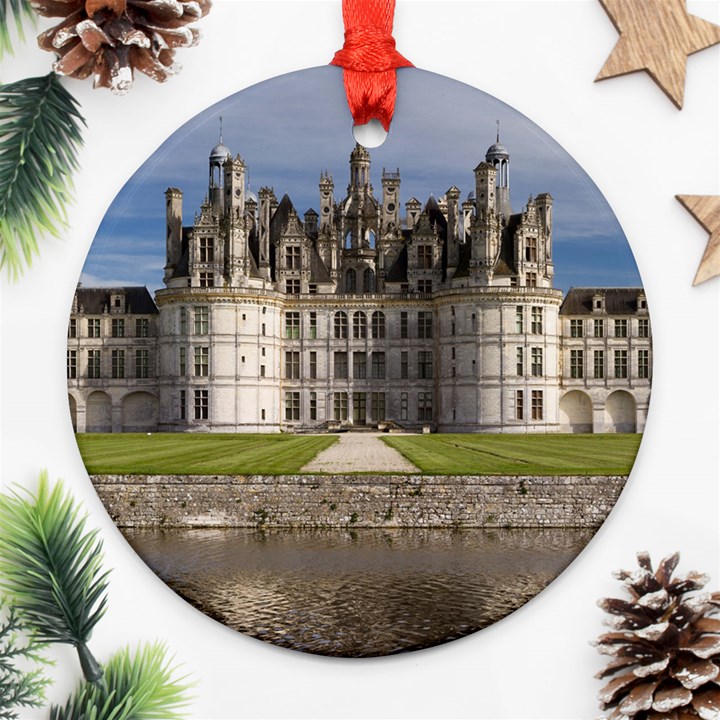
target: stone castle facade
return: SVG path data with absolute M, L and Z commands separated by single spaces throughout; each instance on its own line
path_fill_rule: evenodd
M 650 394 L 652 355 L 648 308 L 642 288 L 572 288 L 566 296 L 553 287 L 553 199 L 547 192 L 531 198 L 518 214 L 510 206 L 510 155 L 497 139 L 475 170 L 475 188 L 464 201 L 454 185 L 438 201 L 409 199 L 401 214 L 400 171 L 381 173 L 381 198 L 374 196 L 369 152 L 358 144 L 350 156 L 350 176 L 345 197 L 338 201 L 333 178 L 325 171 L 319 181 L 319 212 L 310 209 L 300 218 L 287 194 L 279 200 L 271 188 L 248 192 L 245 162 L 221 143 L 209 155 L 209 191 L 191 228 L 182 226 L 182 191 L 170 187 L 166 193 L 166 263 L 163 288 L 153 297 L 142 287 L 77 288 L 70 317 L 67 368 L 71 415 L 78 432 L 163 431 L 259 432 L 306 431 L 367 426 L 429 429 L 441 432 L 540 433 L 555 432 L 642 432 Z

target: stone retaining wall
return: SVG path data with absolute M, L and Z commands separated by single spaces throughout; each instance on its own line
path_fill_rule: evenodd
M 595 528 L 602 524 L 618 498 L 627 478 L 619 476 L 571 477 L 441 476 L 410 475 L 164 476 L 92 476 L 92 482 L 113 520 L 121 527 L 344 527 L 582 527 Z

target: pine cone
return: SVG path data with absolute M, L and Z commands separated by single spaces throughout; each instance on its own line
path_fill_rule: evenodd
M 83 79 L 93 74 L 95 87 L 109 87 L 118 95 L 126 92 L 132 87 L 134 68 L 161 83 L 180 69 L 173 63 L 175 48 L 194 46 L 199 38 L 199 30 L 186 26 L 208 13 L 211 0 L 31 0 L 32 8 L 41 16 L 65 18 L 62 22 L 38 37 L 40 48 L 57 53 L 59 57 L 53 68 L 57 74 Z
M 690 720 L 698 718 L 705 720 L 720 720 L 720 620 L 711 618 L 720 611 L 720 593 L 692 593 L 703 588 L 708 580 L 707 576 L 692 571 L 686 578 L 672 580 L 671 576 L 679 561 L 679 553 L 665 558 L 654 573 L 648 553 L 637 553 L 639 569 L 634 572 L 621 571 L 613 575 L 624 582 L 632 597 L 631 601 L 619 599 L 603 599 L 598 604 L 611 615 L 605 622 L 615 630 L 601 636 L 596 643 L 599 651 L 614 658 L 598 678 L 606 678 L 621 672 L 601 690 L 599 696 L 603 710 L 612 710 L 607 720 Z

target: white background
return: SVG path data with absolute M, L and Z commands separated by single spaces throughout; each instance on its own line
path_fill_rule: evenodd
M 88 125 L 67 236 L 42 242 L 42 256 L 18 284 L 2 279 L 1 419 L 2 484 L 33 487 L 42 466 L 67 483 L 88 508 L 90 525 L 101 528 L 111 579 L 109 612 L 96 629 L 91 646 L 101 660 L 124 644 L 164 638 L 197 684 L 191 718 L 406 718 L 589 719 L 599 715 L 596 696 L 600 683 L 592 677 L 604 661 L 588 643 L 602 631 L 598 598 L 623 592 L 609 572 L 634 565 L 634 551 L 647 548 L 656 559 L 676 549 L 682 551 L 681 572 L 696 568 L 711 573 L 715 590 L 720 584 L 718 516 L 718 280 L 690 287 L 708 236 L 674 198 L 675 194 L 720 195 L 719 120 L 720 46 L 690 57 L 684 110 L 679 113 L 644 72 L 594 85 L 593 81 L 616 41 L 616 32 L 597 0 L 534 1 L 444 1 L 398 0 L 395 34 L 399 50 L 419 67 L 462 80 L 506 101 L 544 128 L 580 162 L 605 194 L 627 233 L 641 271 L 652 314 L 655 354 L 653 397 L 645 438 L 627 488 L 605 526 L 569 569 L 542 594 L 505 620 L 471 637 L 430 650 L 378 660 L 325 659 L 277 648 L 235 633 L 192 609 L 156 579 L 125 543 L 92 490 L 71 432 L 65 392 L 65 335 L 71 298 L 86 254 L 102 216 L 125 181 L 173 130 L 205 107 L 235 91 L 278 74 L 327 63 L 342 43 L 341 1 L 215 0 L 199 48 L 179 52 L 184 72 L 161 87 L 141 77 L 131 94 L 121 99 L 76 81 L 67 84 L 82 103 Z M 49 71 L 51 56 L 36 49 L 31 40 L 0 69 L 3 82 Z M 52 650 L 58 662 L 52 700 L 62 701 L 79 677 L 74 652 L 62 647 Z M 690 11 L 720 23 L 718 3 L 690 1 Z

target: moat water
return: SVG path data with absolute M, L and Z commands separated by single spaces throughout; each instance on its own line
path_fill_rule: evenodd
M 368 657 L 421 649 L 462 637 L 496 622 L 531 599 L 563 571 L 592 537 L 594 530 L 564 529 L 478 530 L 330 530 L 324 531 L 235 529 L 159 530 L 123 530 L 134 549 L 169 586 L 206 614 L 245 634 L 283 647 L 331 656 Z

